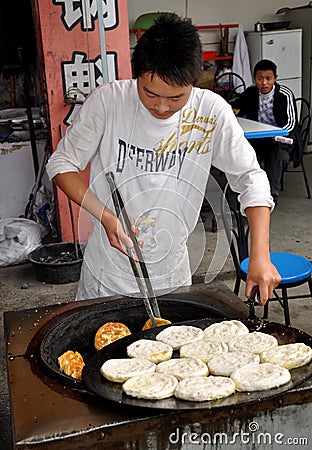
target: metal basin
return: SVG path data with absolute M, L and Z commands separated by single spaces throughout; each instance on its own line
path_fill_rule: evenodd
M 79 280 L 81 267 L 83 259 L 82 253 L 84 246 L 80 244 L 78 246 L 78 260 L 76 257 L 74 243 L 70 243 L 54 243 L 40 246 L 30 253 L 28 257 L 29 260 L 32 264 L 36 277 L 40 281 L 52 284 L 64 284 L 74 282 Z

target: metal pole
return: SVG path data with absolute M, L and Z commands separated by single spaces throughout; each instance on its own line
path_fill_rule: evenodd
M 107 58 L 106 51 L 105 29 L 104 23 L 103 10 L 103 0 L 97 0 L 98 20 L 99 31 L 100 39 L 101 57 L 102 69 L 103 81 L 104 83 L 109 81 L 108 74 Z
M 30 92 L 29 79 L 28 75 L 28 71 L 26 68 L 24 59 L 23 54 L 23 49 L 19 46 L 18 51 L 19 60 L 21 67 L 23 84 L 23 88 L 25 99 L 26 109 L 29 128 L 29 133 L 30 137 L 31 147 L 35 177 L 36 179 L 39 171 L 39 163 L 37 151 L 36 141 L 34 129 L 32 111 L 31 107 Z

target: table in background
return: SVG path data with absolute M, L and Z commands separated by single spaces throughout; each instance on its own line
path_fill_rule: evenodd
M 237 119 L 244 132 L 245 137 L 248 139 L 260 138 L 264 138 L 278 136 L 287 136 L 289 132 L 285 129 L 271 125 L 262 123 L 248 119 L 243 118 L 238 116 Z

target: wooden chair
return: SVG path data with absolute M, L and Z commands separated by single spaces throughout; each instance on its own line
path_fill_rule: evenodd
M 290 326 L 290 318 L 288 301 L 291 299 L 308 298 L 312 298 L 312 282 L 311 278 L 312 270 L 312 265 L 309 260 L 301 256 L 295 254 L 284 252 L 270 252 L 271 262 L 274 264 L 282 278 L 280 283 L 274 291 L 274 297 L 268 300 L 264 308 L 263 318 L 268 319 L 269 305 L 271 301 L 278 301 L 283 308 L 284 314 L 285 324 Z M 249 260 L 249 228 L 247 220 L 241 213 L 239 209 L 239 205 L 236 194 L 232 192 L 227 183 L 221 201 L 221 215 L 227 237 L 230 245 L 230 249 L 236 273 L 236 279 L 234 289 L 234 293 L 238 296 L 241 281 L 246 282 Z M 289 296 L 287 291 L 293 287 L 305 284 L 308 284 L 310 294 L 296 295 Z M 280 296 L 277 291 L 281 291 Z
M 311 124 L 312 116 L 312 112 L 311 107 L 308 101 L 301 97 L 295 99 L 297 108 L 299 121 L 299 127 L 301 134 L 302 139 L 303 149 L 300 159 L 299 166 L 296 168 L 290 170 L 289 165 L 283 172 L 281 180 L 281 190 L 285 189 L 284 188 L 284 178 L 285 172 L 296 172 L 303 173 L 304 180 L 306 188 L 308 198 L 311 199 L 311 191 L 306 171 L 304 164 L 303 155 L 307 145 Z M 292 162 L 292 155 L 290 155 L 290 162 Z

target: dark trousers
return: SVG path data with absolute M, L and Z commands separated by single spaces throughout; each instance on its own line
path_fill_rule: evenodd
M 268 179 L 270 184 L 271 192 L 271 196 L 277 197 L 279 193 L 280 185 L 283 169 L 286 168 L 289 161 L 289 152 L 285 150 L 284 146 L 270 138 L 264 138 L 260 139 L 253 139 L 249 141 L 254 148 L 259 162 L 267 174 Z

